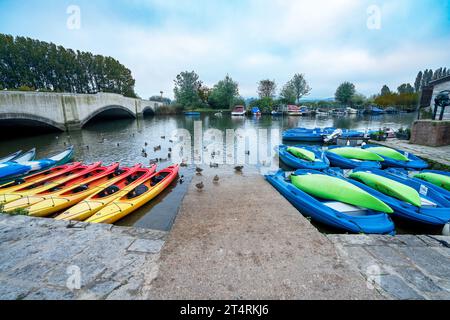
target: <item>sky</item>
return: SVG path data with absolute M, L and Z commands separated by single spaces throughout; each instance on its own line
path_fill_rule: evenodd
M 406 82 L 413 83 L 419 70 L 429 68 L 450 67 L 450 0 L 316 0 L 312 1 L 296 0 L 52 0 L 29 1 L 0 0 L 0 33 L 29 37 L 58 44 L 70 48 L 114 57 L 130 69 L 136 81 L 136 92 L 144 99 L 163 91 L 165 96 L 173 98 L 173 79 L 182 71 L 196 71 L 204 83 L 211 87 L 228 74 L 239 83 L 241 95 L 245 97 L 257 96 L 258 82 L 263 79 L 275 80 L 279 89 L 296 73 L 303 73 L 312 88 L 310 98 L 332 98 L 338 85 L 345 81 L 353 82 L 358 92 L 367 95 L 377 94 L 385 83 L 393 89 Z M 79 8 L 79 15 L 72 9 Z

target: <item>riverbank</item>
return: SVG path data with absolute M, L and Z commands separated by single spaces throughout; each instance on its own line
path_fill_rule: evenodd
M 423 146 L 409 143 L 409 141 L 396 139 L 389 139 L 386 141 L 369 141 L 369 143 L 376 144 L 392 148 L 398 149 L 412 153 L 422 158 L 430 163 L 430 169 L 450 171 L 450 146 L 436 147 Z
M 79 223 L 72 224 L 48 219 L 0 215 L 0 299 L 270 299 L 450 299 L 450 237 L 432 236 L 399 236 L 323 235 L 273 188 L 264 179 L 255 169 L 245 168 L 242 176 L 228 166 L 219 169 L 206 168 L 202 176 L 195 176 L 184 199 L 173 228 L 169 233 L 154 230 Z M 74 269 L 81 276 L 80 289 L 70 289 L 74 283 Z M 196 184 L 202 182 L 206 185 L 202 191 L 197 191 Z M 215 175 L 220 177 L 219 183 L 212 183 Z

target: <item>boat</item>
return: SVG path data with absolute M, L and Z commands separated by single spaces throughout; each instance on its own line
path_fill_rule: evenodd
M 363 112 L 366 114 L 375 115 L 379 115 L 387 113 L 384 110 L 374 106 L 373 106 L 371 107 L 370 107 Z
M 34 148 L 30 150 L 14 158 L 15 159 L 9 162 L 18 163 L 20 164 L 25 162 L 34 160 L 36 155 L 36 149 Z
M 184 115 L 187 116 L 199 116 L 202 114 L 199 112 L 184 112 Z
M 344 116 L 346 113 L 344 109 L 332 109 L 331 112 L 332 115 L 339 116 Z
M 3 163 L 12 161 L 23 153 L 22 152 L 21 150 L 6 156 L 2 158 L 0 158 L 0 163 Z
M 245 116 L 246 114 L 246 110 L 244 106 L 236 106 L 233 110 L 231 114 L 233 116 Z
M 75 188 L 86 189 L 86 185 L 90 191 L 94 185 L 98 186 L 99 185 L 94 183 L 107 176 L 112 175 L 120 171 L 118 168 L 120 164 L 116 163 L 107 167 L 97 167 L 83 175 L 77 174 L 77 176 L 55 186 L 51 187 L 37 193 L 33 192 L 24 195 L 17 192 L 16 196 L 19 195 L 19 199 L 14 201 L 10 201 L 11 195 L 6 195 L 6 198 L 9 202 L 4 205 L 4 211 L 9 212 L 19 209 L 23 209 L 29 207 L 47 199 L 51 199 L 52 197 L 56 197 L 62 193 L 69 191 Z
M 109 167 L 105 172 L 105 173 L 88 182 L 64 190 L 55 195 L 42 197 L 44 200 L 27 207 L 28 215 L 36 217 L 45 217 L 65 210 L 77 204 L 88 197 L 102 190 L 106 194 L 112 193 L 113 191 L 117 189 L 116 183 L 118 183 L 124 179 L 128 178 L 132 181 L 132 177 L 142 166 L 140 163 L 130 168 L 119 168 L 119 164 L 117 163 Z
M 316 115 L 319 117 L 324 117 L 329 116 L 329 111 L 326 109 L 319 109 L 316 111 Z
M 130 214 L 150 201 L 160 194 L 163 191 L 173 182 L 178 175 L 179 167 L 178 165 L 174 165 L 162 170 L 148 178 L 134 189 L 119 199 L 116 200 L 98 212 L 90 218 L 86 220 L 86 222 L 93 223 L 99 223 L 112 224 Z
M 254 116 L 261 116 L 262 113 L 261 112 L 259 108 L 257 107 L 253 107 L 251 111 Z
M 450 201 L 446 200 L 436 189 L 427 188 L 420 182 L 393 174 L 385 170 L 361 168 L 354 170 L 350 177 L 356 185 L 365 190 L 386 203 L 394 210 L 393 216 L 408 221 L 433 226 L 444 226 L 450 223 Z M 400 190 L 399 184 L 403 185 Z
M 312 170 L 298 170 L 288 178 L 281 169 L 277 173 L 265 176 L 267 181 L 273 186 L 296 208 L 304 215 L 329 226 L 354 233 L 377 234 L 394 234 L 395 227 L 391 219 L 388 214 L 393 210 L 386 204 L 371 195 L 367 192 L 342 179 L 328 175 L 318 171 Z
M 304 146 L 300 145 L 291 147 L 285 145 L 281 145 L 277 147 L 279 156 L 282 162 L 294 169 L 310 169 L 321 170 L 325 169 L 329 167 L 330 163 L 326 156 L 324 151 L 315 146 Z
M 450 173 L 441 171 L 430 170 L 428 171 L 424 171 L 418 174 L 414 175 L 414 178 L 420 179 L 428 182 L 433 184 L 434 185 L 444 189 L 448 191 L 450 191 Z
M 54 218 L 57 220 L 62 220 L 83 221 L 89 218 L 96 213 L 112 202 L 122 197 L 123 195 L 128 193 L 139 185 L 148 178 L 155 173 L 157 165 L 154 165 L 149 168 L 143 168 L 139 167 L 133 172 L 117 181 L 87 198 L 56 217 Z
M 35 172 L 48 169 L 49 168 L 69 162 L 73 156 L 73 146 L 64 151 L 50 158 L 33 161 L 11 162 L 4 163 L 0 164 L 0 180 L 7 182 L 8 179 L 11 179 Z M 23 159 L 28 156 L 29 157 L 33 155 L 34 156 L 31 149 L 27 154 L 25 154 Z
M 299 111 L 301 116 L 309 116 L 313 115 L 313 111 L 309 109 L 309 108 L 305 106 L 301 106 L 300 108 L 299 106 Z
M 302 115 L 300 111 L 300 108 L 298 106 L 294 105 L 288 105 L 288 115 L 291 116 L 300 116 Z
M 81 163 L 77 162 L 52 168 L 48 170 L 11 181 L 11 182 L 0 185 L 0 194 L 10 193 L 15 191 L 27 189 L 28 190 L 35 188 L 40 185 L 47 185 L 51 183 L 56 181 L 60 181 L 69 175 L 74 174 L 76 168 L 80 167 Z
M 285 131 L 282 136 L 284 141 L 292 141 L 315 142 L 323 142 L 323 137 L 333 132 L 336 128 L 325 128 L 323 129 L 319 128 L 313 129 L 299 128 L 290 129 Z
M 274 116 L 281 116 L 283 115 L 283 111 L 281 111 L 279 107 L 276 107 L 275 109 L 271 111 L 271 115 Z
M 346 113 L 349 114 L 358 114 L 358 110 L 350 107 L 347 107 L 345 110 Z
M 326 155 L 330 162 L 331 166 L 338 167 L 344 169 L 354 169 L 359 167 L 376 168 L 381 168 L 381 163 L 379 163 L 383 161 L 383 158 L 376 154 L 366 150 L 360 148 L 354 147 L 346 147 L 334 146 L 328 148 L 328 151 L 326 151 Z
M 414 170 L 420 170 L 428 168 L 429 164 L 425 161 L 421 159 L 413 154 L 403 151 L 391 148 L 389 148 L 377 145 L 366 145 L 361 148 L 368 150 L 381 156 L 384 160 L 382 164 L 384 168 L 392 167 L 397 168 L 402 168 Z

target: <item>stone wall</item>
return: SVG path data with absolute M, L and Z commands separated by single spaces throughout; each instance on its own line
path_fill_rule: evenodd
M 450 121 L 443 121 L 421 120 L 417 120 L 413 125 L 411 135 L 411 143 L 420 145 L 431 146 L 435 147 L 442 146 L 450 145 Z

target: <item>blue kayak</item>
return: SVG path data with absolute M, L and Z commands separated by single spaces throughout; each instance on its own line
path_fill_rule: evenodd
M 399 218 L 417 223 L 435 226 L 442 226 L 450 222 L 450 201 L 441 195 L 441 193 L 435 188 L 429 187 L 428 184 L 408 178 L 399 174 L 394 174 L 391 172 L 378 169 L 370 169 L 363 168 L 354 170 L 354 172 L 367 172 L 396 181 L 412 188 L 418 192 L 421 200 L 421 207 L 417 207 L 412 204 L 376 190 L 368 186 L 361 182 L 351 179 L 352 183 L 370 193 L 390 206 L 394 211 L 393 216 Z
M 266 175 L 266 180 L 273 186 L 296 208 L 304 215 L 329 226 L 354 233 L 379 234 L 394 234 L 395 227 L 389 215 L 383 212 L 363 208 L 336 201 L 327 200 L 313 196 L 305 192 L 294 186 L 290 178 L 286 178 L 285 173 L 281 170 L 275 174 Z M 322 172 L 311 170 L 297 170 L 294 175 L 324 174 Z
M 429 164 L 425 161 L 421 159 L 413 154 L 403 151 L 392 148 L 388 148 L 398 152 L 410 160 L 408 161 L 397 160 L 380 154 L 380 155 L 384 160 L 382 163 L 383 168 L 402 168 L 414 170 L 420 170 L 428 168 Z M 381 146 L 376 145 L 366 145 L 361 148 L 370 150 L 372 148 L 377 148 Z
M 71 147 L 66 150 L 50 158 L 33 161 L 12 162 L 8 162 L 0 164 L 0 180 L 12 179 L 21 176 L 39 171 L 48 169 L 52 167 L 64 164 L 70 161 L 73 156 L 74 149 L 75 148 Z
M 184 115 L 187 116 L 199 116 L 202 114 L 199 112 L 185 112 Z
M 359 167 L 370 168 L 381 168 L 381 163 L 378 161 L 367 161 L 355 159 L 349 159 L 340 155 L 334 153 L 329 151 L 326 152 L 326 157 L 329 159 L 331 166 L 340 168 L 345 169 L 354 169 Z M 338 146 L 333 146 L 328 148 L 328 150 L 334 150 L 332 149 L 343 148 Z
M 327 128 L 323 129 L 319 128 L 312 129 L 300 128 L 295 128 L 287 130 L 283 134 L 283 140 L 288 141 L 292 141 L 315 142 L 323 142 L 323 137 L 334 132 L 333 128 Z
M 315 161 L 311 161 L 304 159 L 298 157 L 288 151 L 288 146 L 284 145 L 280 145 L 277 149 L 278 149 L 279 156 L 282 162 L 294 169 L 306 169 L 321 170 L 325 169 L 329 167 L 330 163 L 326 156 L 324 151 L 315 146 L 303 146 L 299 145 L 294 147 L 307 150 L 315 154 Z
M 22 154 L 22 150 L 18 151 L 14 153 L 8 155 L 2 158 L 0 158 L 0 163 L 3 163 L 13 161 Z

